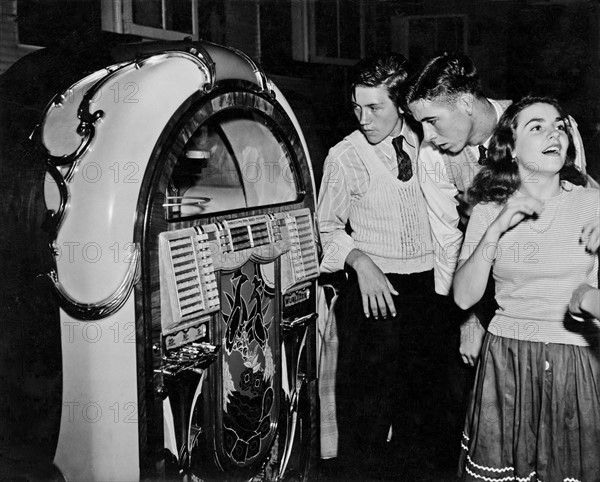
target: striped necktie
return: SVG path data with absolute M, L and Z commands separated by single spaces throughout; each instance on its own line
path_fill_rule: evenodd
M 398 179 L 404 182 L 408 181 L 412 176 L 412 163 L 410 157 L 407 153 L 402 147 L 404 140 L 404 136 L 400 136 L 396 137 L 391 141 L 395 150 L 397 159 L 398 167 Z

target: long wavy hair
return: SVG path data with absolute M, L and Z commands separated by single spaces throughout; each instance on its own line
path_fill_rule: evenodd
M 561 181 L 565 180 L 577 185 L 586 185 L 587 179 L 575 165 L 576 150 L 573 141 L 570 123 L 567 115 L 555 99 L 547 97 L 528 96 L 510 105 L 501 117 L 495 129 L 490 142 L 486 163 L 475 177 L 471 186 L 467 192 L 468 203 L 475 204 L 481 202 L 488 202 L 505 203 L 512 194 L 520 187 L 521 183 L 517 164 L 513 159 L 512 153 L 515 147 L 516 135 L 519 114 L 526 108 L 534 104 L 547 104 L 556 108 L 560 117 L 564 119 L 567 126 L 568 145 L 565 162 L 559 173 Z

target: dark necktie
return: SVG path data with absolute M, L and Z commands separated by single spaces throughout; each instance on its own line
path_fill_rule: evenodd
M 483 165 L 486 163 L 487 159 L 487 148 L 482 145 L 479 145 L 478 147 L 480 156 L 478 162 L 479 165 Z
M 397 159 L 398 167 L 398 179 L 405 182 L 409 180 L 412 176 L 412 165 L 411 160 L 409 156 L 402 146 L 404 140 L 404 136 L 399 136 L 393 139 L 392 143 L 395 150 Z

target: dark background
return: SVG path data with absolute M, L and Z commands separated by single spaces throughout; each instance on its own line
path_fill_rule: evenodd
M 492 98 L 517 98 L 530 93 L 556 97 L 577 121 L 584 140 L 589 172 L 600 181 L 600 1 L 450 0 L 322 0 L 316 3 L 314 50 L 308 61 L 300 61 L 294 54 L 292 0 L 199 0 L 201 37 L 235 47 L 254 57 L 282 90 L 295 111 L 307 139 L 318 184 L 327 150 L 356 126 L 348 103 L 348 67 L 356 60 L 361 37 L 365 55 L 402 46 L 402 28 L 407 17 L 422 16 L 411 24 L 411 34 L 405 43 L 413 66 L 418 67 L 430 56 L 446 49 L 460 49 L 472 57 L 479 68 L 485 92 Z M 42 189 L 44 170 L 30 150 L 28 137 L 47 103 L 57 93 L 85 75 L 112 63 L 111 48 L 123 42 L 136 41 L 141 37 L 102 31 L 102 0 L 23 0 L 1 2 L 0 75 L 0 228 L 0 463 L 0 480 L 25 480 L 55 477 L 47 463 L 53 457 L 61 409 L 61 369 L 58 309 L 47 281 L 39 275 L 52 267 L 47 235 L 40 229 L 45 214 Z M 18 28 L 18 43 L 43 47 L 23 57 L 6 37 L 13 27 Z M 175 15 L 169 21 L 185 29 L 189 19 Z M 461 16 L 459 27 L 451 17 L 435 21 L 434 15 Z M 347 60 L 327 62 L 326 58 L 337 56 Z M 153 11 L 137 11 L 151 19 Z M 260 29 L 254 20 L 260 15 Z

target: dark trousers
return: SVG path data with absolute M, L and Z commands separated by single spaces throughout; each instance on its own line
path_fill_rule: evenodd
M 447 405 L 447 358 L 455 355 L 458 339 L 448 340 L 450 318 L 441 313 L 443 298 L 435 294 L 432 271 L 407 275 L 387 274 L 388 278 L 400 295 L 393 297 L 398 316 L 385 319 L 364 318 L 362 302 L 357 280 L 351 278 L 336 304 L 336 316 L 339 342 L 338 365 L 336 379 L 336 410 L 339 435 L 338 458 L 342 465 L 352 466 L 356 474 L 364 473 L 370 475 L 386 468 L 394 460 L 389 451 L 391 444 L 386 444 L 389 427 L 393 424 L 395 446 L 404 451 L 403 443 L 410 443 L 413 432 L 418 431 L 421 436 L 438 438 L 444 410 Z

